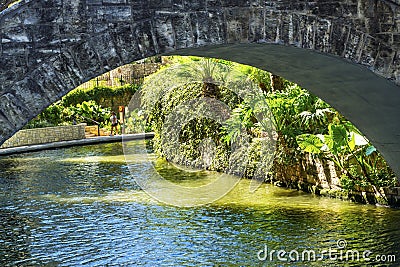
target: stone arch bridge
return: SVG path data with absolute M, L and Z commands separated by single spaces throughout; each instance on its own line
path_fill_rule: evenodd
M 296 82 L 322 98 L 341 112 L 357 126 L 383 154 L 396 173 L 400 175 L 400 0 L 317 0 L 311 1 L 289 0 L 105 0 L 22 0 L 17 4 L 2 11 L 0 17 L 0 144 L 48 106 L 82 83 L 116 67 L 150 56 L 165 54 L 188 54 L 222 58 L 259 67 Z

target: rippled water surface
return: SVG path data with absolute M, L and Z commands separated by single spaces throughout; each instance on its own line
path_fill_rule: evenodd
M 145 177 L 156 170 L 171 180 L 188 185 L 213 179 L 216 173 L 184 171 L 159 160 L 149 164 L 139 148 L 130 163 L 132 175 L 125 161 L 120 143 L 44 151 L 0 158 L 0 266 L 400 266 L 400 211 L 387 208 L 354 204 L 310 195 L 264 184 L 254 193 L 249 192 L 249 180 L 243 180 L 225 197 L 212 204 L 193 208 L 179 208 L 160 203 L 146 195 L 135 183 L 135 176 Z M 134 141 L 130 146 L 137 146 Z

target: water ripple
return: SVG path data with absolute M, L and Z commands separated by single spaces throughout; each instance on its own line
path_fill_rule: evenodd
M 274 262 L 259 262 L 256 253 L 265 248 L 288 251 L 310 249 L 318 251 L 335 247 L 340 239 L 346 240 L 349 249 L 370 250 L 375 254 L 397 254 L 400 247 L 399 210 L 374 207 L 315 197 L 295 191 L 264 185 L 254 194 L 248 193 L 249 181 L 244 180 L 224 198 L 210 205 L 194 208 L 178 208 L 164 205 L 150 198 L 138 188 L 121 158 L 122 148 L 117 144 L 65 149 L 14 156 L 0 160 L 0 266 L 273 266 L 338 266 L 336 262 L 326 260 L 322 262 L 279 262 L 275 256 Z M 157 163 L 157 168 L 177 182 L 190 183 L 191 176 L 196 181 L 210 179 L 208 172 L 196 173 L 185 173 L 168 165 L 163 169 L 163 163 Z M 140 173 L 142 157 L 138 157 L 135 167 L 139 171 L 134 175 L 143 175 L 149 171 L 146 164 L 146 172 Z M 366 266 L 365 262 L 352 261 L 339 263 L 348 266 Z M 399 266 L 394 263 L 379 264 L 375 262 L 373 266 Z M 175 175 L 184 175 L 184 179 L 176 179 Z

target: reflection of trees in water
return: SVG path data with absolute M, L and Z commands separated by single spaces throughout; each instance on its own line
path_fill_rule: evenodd
M 18 191 L 18 189 L 24 189 L 23 181 L 19 178 L 24 176 L 24 172 L 19 168 L 22 163 L 15 159 L 12 158 L 0 159 L 0 190 L 1 194 L 0 196 L 6 198 L 4 199 L 9 199 L 9 194 L 13 194 L 12 192 Z
M 33 223 L 29 218 L 19 215 L 11 211 L 0 209 L 0 266 L 7 266 L 16 264 L 16 262 L 31 258 L 30 251 L 30 229 Z
M 11 171 L 15 168 L 19 166 L 20 163 L 18 161 L 11 158 L 7 158 L 9 159 L 2 159 L 0 162 L 0 169 L 2 172 L 3 175 L 5 173 Z

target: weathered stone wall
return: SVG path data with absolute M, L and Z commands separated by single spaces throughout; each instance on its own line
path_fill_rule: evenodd
M 5 148 L 16 147 L 21 146 L 41 144 L 54 142 L 74 140 L 85 139 L 85 128 L 86 124 L 77 124 L 79 125 L 64 126 L 50 127 L 33 129 L 19 130 L 16 134 L 6 141 L 0 147 L 0 149 Z
M 188 47 L 243 42 L 263 42 L 293 45 L 339 56 L 367 66 L 377 73 L 400 83 L 399 46 L 400 9 L 397 3 L 389 1 L 361 0 L 321 1 L 257 1 L 232 1 L 209 0 L 187 1 L 158 0 L 146 1 L 118 0 L 95 0 L 91 1 L 77 0 L 68 1 L 54 0 L 25 0 L 0 13 L 0 28 L 1 38 L 0 55 L 0 140 L 7 138 L 38 114 L 45 107 L 84 82 L 116 67 L 150 56 Z
M 287 187 L 315 194 L 348 200 L 360 203 L 371 204 L 379 204 L 400 207 L 400 187 L 395 187 L 391 188 L 385 187 L 378 190 L 371 187 L 363 190 L 359 189 L 351 192 L 343 190 L 340 185 L 340 178 L 333 162 L 326 160 L 314 157 L 310 154 L 303 154 L 303 156 L 296 159 L 295 163 L 288 165 L 279 163 L 274 165 L 274 175 L 270 181 L 276 185 Z

